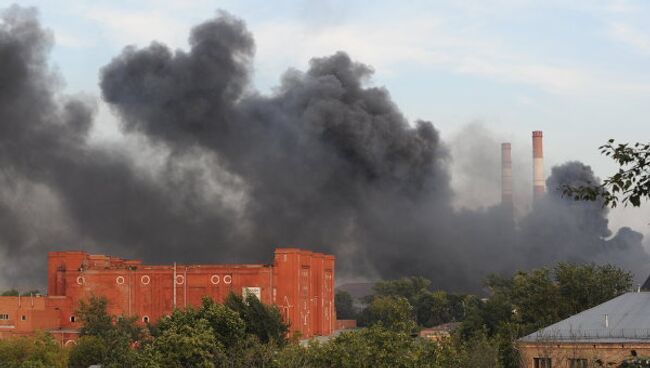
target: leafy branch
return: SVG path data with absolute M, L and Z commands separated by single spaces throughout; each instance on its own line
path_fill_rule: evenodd
M 573 197 L 576 201 L 581 200 L 590 201 L 603 200 L 603 206 L 616 207 L 620 204 L 626 206 L 631 205 L 638 208 L 641 204 L 641 199 L 650 199 L 650 144 L 636 143 L 632 145 L 628 143 L 616 144 L 614 139 L 610 139 L 608 143 L 599 147 L 600 153 L 612 159 L 620 166 L 617 173 L 605 179 L 602 184 L 590 183 L 586 185 L 575 186 L 562 184 L 561 188 L 564 196 Z

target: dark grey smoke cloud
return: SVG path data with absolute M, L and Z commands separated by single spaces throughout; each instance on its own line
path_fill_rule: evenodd
M 43 281 L 46 250 L 80 248 L 121 256 L 141 257 L 148 262 L 257 262 L 269 260 L 275 246 L 296 246 L 338 254 L 339 276 L 395 277 L 417 273 L 431 278 L 436 286 L 459 290 L 476 290 L 487 272 L 506 272 L 563 260 L 613 262 L 639 270 L 648 263 L 640 235 L 627 228 L 608 241 L 606 212 L 596 204 L 568 202 L 553 192 L 517 225 L 499 205 L 481 210 L 453 210 L 449 171 L 450 153 L 432 124 L 423 120 L 409 124 L 384 88 L 367 87 L 373 68 L 352 60 L 345 52 L 311 60 L 307 71 L 288 70 L 272 95 L 261 95 L 250 84 L 255 45 L 243 22 L 224 12 L 191 30 L 189 51 L 175 50 L 156 42 L 145 48 L 127 47 L 99 72 L 103 98 L 120 118 L 124 134 L 141 142 L 143 151 L 154 152 L 159 165 L 144 168 L 121 147 L 92 144 L 88 136 L 96 107 L 86 98 L 62 96 L 57 89 L 58 79 L 46 64 L 53 37 L 39 25 L 35 11 L 14 6 L 3 13 L 0 29 L 0 187 L 0 251 L 13 268 L 3 274 L 10 286 Z M 548 187 L 594 177 L 590 170 L 577 162 L 554 169 Z M 21 198 L 38 210 L 28 211 L 11 198 L 16 187 L 23 188 Z

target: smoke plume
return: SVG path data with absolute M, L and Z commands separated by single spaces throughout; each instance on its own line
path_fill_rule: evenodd
M 372 67 L 352 60 L 345 52 L 312 59 L 306 71 L 287 70 L 271 95 L 259 94 L 251 84 L 255 41 L 243 21 L 223 12 L 192 29 L 187 50 L 172 50 L 157 41 L 142 49 L 128 46 L 99 72 L 102 97 L 120 119 L 123 135 L 141 143 L 141 154 L 153 157 L 147 165 L 118 143 L 99 145 L 88 140 L 97 107 L 91 98 L 64 96 L 59 92 L 60 79 L 46 64 L 54 37 L 38 23 L 36 11 L 15 6 L 3 11 L 0 29 L 0 248 L 4 286 L 19 286 L 44 282 L 46 251 L 58 249 L 83 249 L 119 256 L 139 257 L 148 262 L 262 262 L 269 259 L 276 246 L 295 246 L 337 254 L 339 277 L 394 277 L 417 274 L 432 278 L 436 287 L 460 290 L 477 290 L 485 273 L 504 272 L 566 260 L 581 262 L 613 262 L 638 271 L 648 263 L 640 234 L 626 228 L 609 240 L 606 211 L 597 203 L 569 202 L 553 191 L 516 225 L 509 213 L 497 205 L 479 210 L 454 209 L 449 165 L 453 157 L 431 122 L 408 122 L 384 88 L 371 87 Z M 577 162 L 554 168 L 547 187 L 595 179 L 590 169 Z

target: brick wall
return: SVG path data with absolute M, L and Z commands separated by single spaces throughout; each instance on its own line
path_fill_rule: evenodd
M 588 363 L 588 367 L 618 367 L 619 364 L 632 356 L 633 350 L 639 356 L 650 357 L 650 342 L 589 343 L 544 342 L 542 343 L 526 343 L 518 342 L 517 347 L 520 353 L 521 361 L 520 368 L 534 368 L 534 358 L 551 358 L 552 363 L 552 367 L 570 367 L 569 363 L 571 359 L 586 359 Z

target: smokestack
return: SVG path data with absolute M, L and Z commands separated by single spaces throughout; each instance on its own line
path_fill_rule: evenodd
M 543 159 L 543 136 L 542 131 L 532 131 L 533 149 L 533 197 L 534 201 L 536 201 L 543 197 L 545 192 L 544 172 Z
M 512 209 L 513 205 L 513 191 L 512 170 L 511 143 L 501 143 L 501 170 L 502 178 L 501 187 L 501 201 L 503 206 Z

